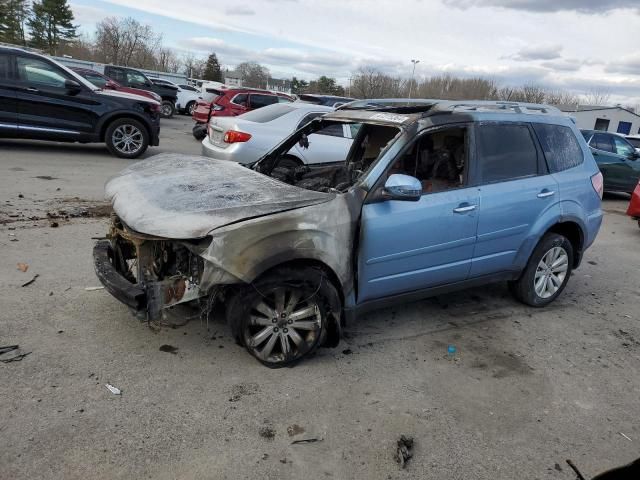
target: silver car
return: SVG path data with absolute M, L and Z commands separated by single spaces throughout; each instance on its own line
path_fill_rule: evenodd
M 315 118 L 333 111 L 333 108 L 305 103 L 272 104 L 235 117 L 212 117 L 208 127 L 208 134 L 202 142 L 202 151 L 204 156 L 221 160 L 229 160 L 244 164 L 254 163 L 292 133 Z M 352 143 L 355 130 L 349 126 L 335 124 L 309 136 L 305 141 L 292 147 L 282 161 L 288 167 L 306 164 L 322 164 L 344 161 Z

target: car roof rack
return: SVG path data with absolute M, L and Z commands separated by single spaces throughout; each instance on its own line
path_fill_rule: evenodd
M 440 101 L 434 106 L 433 111 L 464 112 L 488 111 L 493 112 L 506 112 L 521 114 L 544 114 L 559 115 L 563 113 L 557 108 L 549 105 L 523 102 L 495 101 Z

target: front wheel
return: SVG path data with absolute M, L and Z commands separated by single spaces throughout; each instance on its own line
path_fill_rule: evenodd
M 170 118 L 174 115 L 175 111 L 175 106 L 173 102 L 166 100 L 162 101 L 161 110 L 161 114 L 162 118 Z
M 105 142 L 107 147 L 111 153 L 121 158 L 135 159 L 145 152 L 149 145 L 149 135 L 146 128 L 137 120 L 126 118 L 116 120 L 109 125 L 105 133 Z
M 570 241 L 562 235 L 554 233 L 546 233 L 533 252 L 525 269 L 520 278 L 509 285 L 512 292 L 517 299 L 526 304 L 535 307 L 543 307 L 549 304 L 557 298 L 565 288 L 572 271 L 573 253 L 573 247 Z
M 192 116 L 196 106 L 196 102 L 195 101 L 191 101 L 186 105 L 185 110 L 186 114 L 187 114 L 190 116 Z
M 262 363 L 271 368 L 276 368 L 291 365 L 314 352 L 324 341 L 327 335 L 328 316 L 330 311 L 330 299 L 334 293 L 333 287 L 327 278 L 314 268 L 283 268 L 269 274 L 254 283 L 236 296 L 235 318 L 229 318 L 236 339 L 255 357 Z

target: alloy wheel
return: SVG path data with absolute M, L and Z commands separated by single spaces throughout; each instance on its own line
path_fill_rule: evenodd
M 548 298 L 554 295 L 562 286 L 566 277 L 569 265 L 569 258 L 565 249 L 561 247 L 553 247 L 544 255 L 537 266 L 534 278 L 534 288 L 537 295 L 542 298 Z
M 135 126 L 130 124 L 124 124 L 119 126 L 113 131 L 112 138 L 112 142 L 115 149 L 124 154 L 130 155 L 135 153 L 143 147 L 144 141 L 143 133 Z
M 317 341 L 322 326 L 322 315 L 313 295 L 309 298 L 304 298 L 305 291 L 291 287 L 280 287 L 265 295 L 260 296 L 250 310 L 249 318 L 245 324 L 243 335 L 245 344 L 262 361 L 268 363 L 280 363 L 294 360 L 302 356 L 314 346 Z
M 168 117 L 172 114 L 172 107 L 170 104 L 164 103 L 161 108 L 161 111 L 163 116 Z

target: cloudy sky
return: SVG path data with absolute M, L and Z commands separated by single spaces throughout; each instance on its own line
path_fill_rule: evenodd
M 351 73 L 361 66 L 370 65 L 392 74 L 410 76 L 412 59 L 420 59 L 415 75 L 421 76 L 449 72 L 459 75 L 481 75 L 494 78 L 504 85 L 517 85 L 527 82 L 584 93 L 592 89 L 607 89 L 612 95 L 612 101 L 634 105 L 640 103 L 640 50 L 637 45 L 640 28 L 640 0 L 255 0 L 179 0 L 159 2 L 155 0 L 70 0 L 77 21 L 84 31 L 91 33 L 96 22 L 107 16 L 132 16 L 163 34 L 165 44 L 178 50 L 204 55 L 214 50 L 225 65 L 233 65 L 246 60 L 255 60 L 269 67 L 273 76 L 295 76 L 311 79 L 323 74 L 335 77 L 345 85 Z

